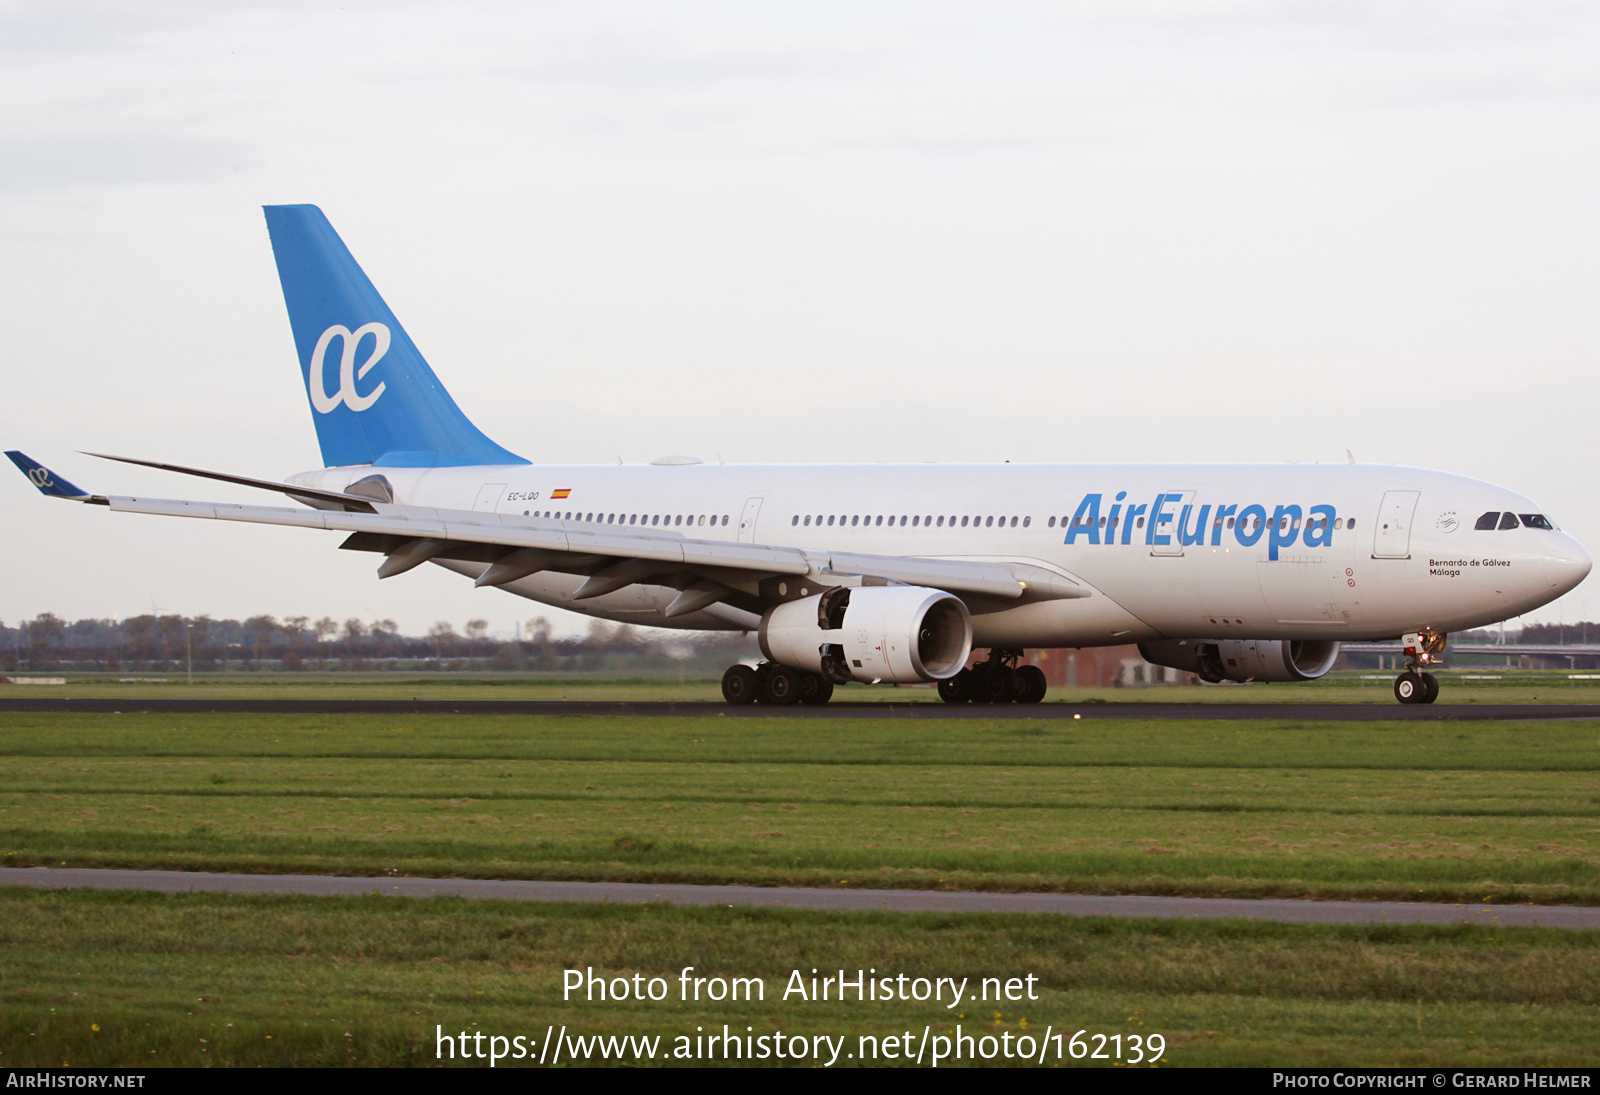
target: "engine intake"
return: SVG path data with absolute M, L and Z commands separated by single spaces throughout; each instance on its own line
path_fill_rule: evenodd
M 969 612 L 960 598 L 938 590 L 913 586 L 878 586 L 854 588 L 838 587 L 772 608 L 763 617 L 758 634 L 762 652 L 772 661 L 822 674 L 841 684 L 850 680 L 910 683 L 946 680 L 962 670 L 970 654 L 973 633 Z
M 1139 644 L 1140 654 L 1149 662 L 1194 673 L 1208 683 L 1257 681 L 1272 682 L 1304 681 L 1320 678 L 1331 669 L 1338 656 L 1340 643 L 1327 640 L 1164 640 Z

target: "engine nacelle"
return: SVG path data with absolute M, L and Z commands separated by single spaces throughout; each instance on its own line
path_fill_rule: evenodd
M 1340 645 L 1337 641 L 1319 640 L 1294 641 L 1282 640 L 1164 640 L 1139 644 L 1139 652 L 1149 662 L 1194 673 L 1207 683 L 1218 683 L 1224 680 L 1278 682 L 1302 681 L 1320 678 L 1331 669 L 1338 656 Z
M 850 680 L 913 683 L 949 679 L 964 667 L 970 655 L 973 633 L 969 612 L 962 600 L 942 591 L 912 586 L 874 586 L 853 588 L 838 587 L 772 608 L 763 617 L 758 634 L 762 651 L 771 661 L 819 673 L 841 684 Z

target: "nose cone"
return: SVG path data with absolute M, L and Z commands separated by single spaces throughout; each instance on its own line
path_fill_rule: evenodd
M 1545 556 L 1544 566 L 1547 582 L 1556 596 L 1563 595 L 1574 588 L 1586 578 L 1592 569 L 1592 559 L 1586 550 L 1572 537 L 1562 533 L 1554 538 Z

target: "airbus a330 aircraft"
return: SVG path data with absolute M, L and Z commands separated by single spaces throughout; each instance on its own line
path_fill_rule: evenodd
M 18 452 L 8 454 L 44 494 L 129 512 L 308 527 L 347 533 L 342 548 L 381 554 L 380 579 L 432 562 L 483 585 L 601 618 L 648 626 L 757 632 L 766 663 L 728 669 L 722 690 L 729 703 L 825 703 L 841 682 L 935 682 L 947 702 L 1040 702 L 1046 693 L 1042 672 L 1016 663 L 1024 647 L 1081 647 L 1135 643 L 1150 662 L 1193 672 L 1206 682 L 1314 680 L 1332 668 L 1341 641 L 1404 638 L 1408 666 L 1394 684 L 1400 703 L 1432 703 L 1439 686 L 1427 669 L 1450 631 L 1481 626 L 1534 610 L 1574 588 L 1591 570 L 1590 556 L 1524 496 L 1480 481 L 1412 468 L 1358 465 L 721 466 L 669 455 L 642 467 L 537 466 L 490 441 L 461 412 L 317 207 L 267 206 L 266 217 L 325 467 L 276 482 L 140 460 L 133 463 L 281 492 L 308 508 L 235 505 L 89 494 Z M 990 655 L 968 668 L 974 647 Z

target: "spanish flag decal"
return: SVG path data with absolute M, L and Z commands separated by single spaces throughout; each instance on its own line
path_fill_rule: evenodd
M 559 489 L 552 492 L 551 497 L 554 500 L 560 500 L 568 498 L 571 492 L 570 488 Z

